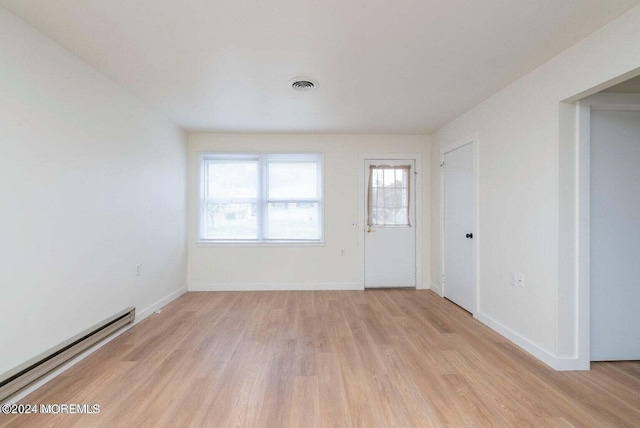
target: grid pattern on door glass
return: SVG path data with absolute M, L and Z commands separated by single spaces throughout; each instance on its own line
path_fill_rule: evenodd
M 409 213 L 409 176 L 410 166 L 370 166 L 368 197 L 368 226 L 410 226 Z

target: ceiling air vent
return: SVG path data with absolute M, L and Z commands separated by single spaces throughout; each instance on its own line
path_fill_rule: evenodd
M 318 86 L 316 81 L 313 79 L 305 77 L 295 77 L 289 81 L 289 87 L 295 90 L 300 91 L 309 91 L 313 90 Z

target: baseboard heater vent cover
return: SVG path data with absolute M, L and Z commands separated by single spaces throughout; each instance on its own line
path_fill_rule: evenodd
M 103 321 L 19 366 L 0 376 L 0 403 L 38 379 L 125 326 L 134 322 L 135 318 L 135 308 L 132 307 L 110 317 Z

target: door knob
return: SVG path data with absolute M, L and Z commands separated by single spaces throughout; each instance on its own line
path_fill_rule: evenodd
M 369 226 L 366 230 L 367 233 L 371 233 L 376 231 L 370 227 Z
M 472 239 L 473 238 L 473 234 L 472 233 L 468 233 L 467 235 L 466 233 L 466 238 Z

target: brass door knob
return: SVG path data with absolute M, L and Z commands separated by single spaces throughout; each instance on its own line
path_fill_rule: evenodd
M 371 233 L 376 231 L 369 226 L 366 230 L 367 233 Z

